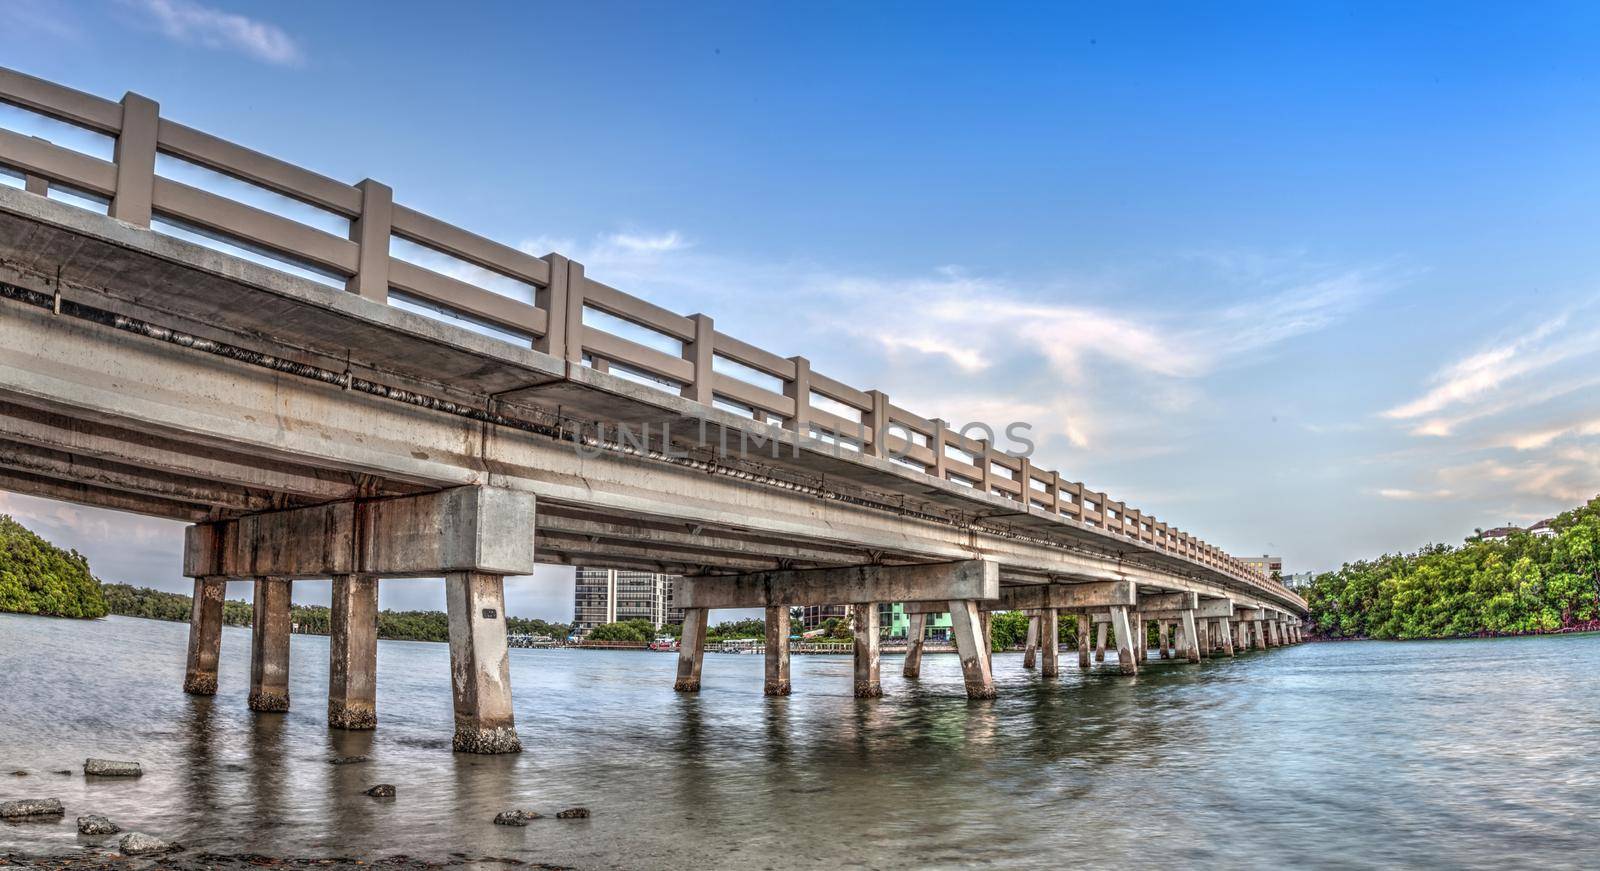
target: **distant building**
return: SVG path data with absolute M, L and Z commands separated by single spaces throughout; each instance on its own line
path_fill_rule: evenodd
M 1522 531 L 1520 527 L 1512 526 L 1504 526 L 1478 532 L 1477 537 L 1485 541 L 1501 541 L 1509 538 L 1512 533 Z
M 1281 578 L 1283 566 L 1283 559 L 1278 556 L 1263 555 L 1259 557 L 1234 557 L 1243 563 L 1264 577 L 1271 578 L 1276 572 Z
M 581 637 L 601 624 L 638 619 L 648 620 L 657 630 L 664 625 L 682 622 L 682 610 L 672 608 L 673 576 L 639 571 L 582 567 L 577 570 L 575 582 L 573 632 Z
M 846 619 L 848 615 L 848 608 L 843 605 L 824 605 L 822 606 L 805 606 L 802 610 L 801 625 L 805 631 L 814 630 L 829 618 Z
M 1551 524 L 1553 518 L 1542 520 L 1529 527 L 1527 531 L 1532 535 L 1540 537 L 1548 537 L 1555 536 L 1557 532 Z
M 1309 588 L 1315 581 L 1316 573 L 1311 571 L 1306 571 L 1283 576 L 1285 585 L 1291 589 L 1299 590 Z
M 878 603 L 880 630 L 885 637 L 905 638 L 909 629 L 909 620 L 902 603 Z M 822 606 L 808 606 L 802 609 L 801 623 L 804 631 L 814 630 L 830 617 L 845 621 L 849 620 L 849 608 L 844 605 L 826 605 Z M 937 640 L 948 636 L 952 623 L 948 613 L 928 615 L 925 625 L 927 637 Z

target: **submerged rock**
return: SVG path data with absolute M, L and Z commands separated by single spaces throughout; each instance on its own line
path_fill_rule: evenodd
M 369 761 L 369 757 L 365 755 L 353 755 L 349 756 L 342 756 L 329 758 L 328 763 L 334 765 L 342 765 L 363 763 Z
M 84 774 L 107 777 L 138 777 L 143 775 L 140 763 L 132 761 L 122 761 L 92 758 L 87 758 L 84 764 Z
M 0 803 L 0 818 L 9 819 L 23 819 L 30 818 L 60 816 L 64 814 L 64 808 L 59 799 L 53 798 L 40 799 L 35 798 L 9 801 Z
M 586 819 L 590 817 L 590 811 L 584 807 L 575 807 L 561 811 L 556 814 L 556 819 Z
M 394 785 L 388 784 L 378 784 L 365 791 L 365 795 L 382 798 L 391 798 L 396 796 L 396 789 Z
M 11 776 L 18 777 L 25 777 L 29 776 L 29 772 L 25 770 L 15 770 L 10 772 Z
M 120 852 L 129 856 L 148 855 L 171 852 L 179 849 L 179 845 L 143 833 L 133 832 L 123 836 L 119 843 Z
M 516 826 L 521 827 L 527 825 L 530 820 L 542 818 L 540 813 L 521 809 L 502 812 L 496 815 L 493 821 L 495 825 Z
M 110 821 L 106 816 L 92 814 L 77 817 L 77 826 L 80 834 L 89 835 L 104 835 L 115 834 L 121 831 L 120 827 Z

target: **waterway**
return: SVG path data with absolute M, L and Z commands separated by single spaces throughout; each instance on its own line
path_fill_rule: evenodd
M 921 681 L 903 681 L 898 657 L 883 658 L 884 699 L 853 699 L 848 657 L 795 657 L 791 698 L 763 698 L 761 656 L 707 655 L 702 694 L 672 693 L 674 656 L 639 651 L 512 650 L 511 669 L 523 754 L 496 758 L 452 754 L 448 656 L 444 644 L 380 642 L 377 732 L 332 732 L 324 726 L 328 650 L 325 637 L 292 638 L 292 712 L 260 716 L 246 710 L 249 631 L 224 629 L 220 694 L 207 700 L 180 693 L 187 625 L 125 618 L 83 622 L 0 615 L 0 799 L 55 795 L 68 806 L 64 821 L 0 824 L 0 851 L 62 855 L 94 841 L 76 835 L 74 816 L 92 812 L 196 850 L 299 856 L 501 856 L 587 868 L 1086 867 L 1594 867 L 1600 843 L 1600 635 L 1422 643 L 1314 643 L 1190 666 L 1155 662 L 1135 679 L 1104 668 L 1081 674 L 1070 656 L 1060 680 L 1043 681 L 1014 654 L 995 655 L 999 700 L 968 703 L 954 656 L 927 656 Z M 497 811 L 520 807 L 550 813 L 577 804 L 592 809 L 588 821 L 537 820 L 525 829 L 491 825 Z M 139 780 L 84 780 L 85 756 L 138 759 L 147 771 Z M 370 800 L 361 791 L 378 782 L 397 785 L 396 800 Z M 331 766 L 329 757 L 368 754 L 369 763 Z

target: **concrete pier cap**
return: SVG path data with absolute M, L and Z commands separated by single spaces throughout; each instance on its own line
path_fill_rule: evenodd
M 456 571 L 496 575 L 528 575 L 534 571 L 535 496 L 530 492 L 491 487 L 465 486 L 420 495 L 336 503 L 248 515 L 235 519 L 196 524 L 186 529 L 183 568 L 185 576 L 245 578 L 268 576 L 296 579 L 316 579 L 358 574 L 385 577 L 435 577 Z

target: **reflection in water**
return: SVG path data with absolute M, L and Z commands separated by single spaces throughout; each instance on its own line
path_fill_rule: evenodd
M 196 699 L 180 693 L 186 626 L 118 618 L 84 623 L 0 615 L 0 771 L 29 770 L 29 778 L 0 777 L 0 799 L 55 794 L 69 809 L 63 821 L 0 826 L 0 847 L 38 852 L 74 849 L 76 814 L 105 813 L 124 826 L 173 838 L 194 849 L 310 856 L 471 853 L 590 867 L 938 866 L 1075 864 L 1278 867 L 1292 854 L 1314 864 L 1431 866 L 1574 865 L 1600 836 L 1591 790 L 1600 769 L 1590 749 L 1600 745 L 1600 636 L 1402 644 L 1311 645 L 1192 665 L 1155 661 L 1136 680 L 1120 676 L 1112 663 L 1083 674 L 1069 658 L 1059 681 L 1020 668 L 1020 655 L 996 655 L 999 700 L 968 702 L 955 656 L 928 655 L 920 682 L 906 683 L 893 656 L 883 662 L 885 698 L 855 700 L 848 657 L 795 657 L 793 697 L 763 697 L 761 657 L 708 656 L 702 694 L 672 693 L 675 657 L 646 653 L 513 650 L 512 675 L 524 754 L 504 758 L 452 755 L 448 655 L 444 645 L 383 642 L 379 654 L 379 730 L 335 732 L 325 727 L 326 639 L 295 636 L 291 647 L 294 710 L 278 716 L 247 711 L 248 630 L 224 630 L 220 696 Z M 139 759 L 148 773 L 136 781 L 96 781 L 50 774 L 92 755 Z M 491 825 L 494 814 L 518 806 L 547 814 L 580 804 L 595 812 L 588 822 L 541 820 L 524 829 Z M 361 792 L 380 781 L 397 785 L 395 800 L 372 800 Z M 369 762 L 332 766 L 330 758 L 361 755 Z

